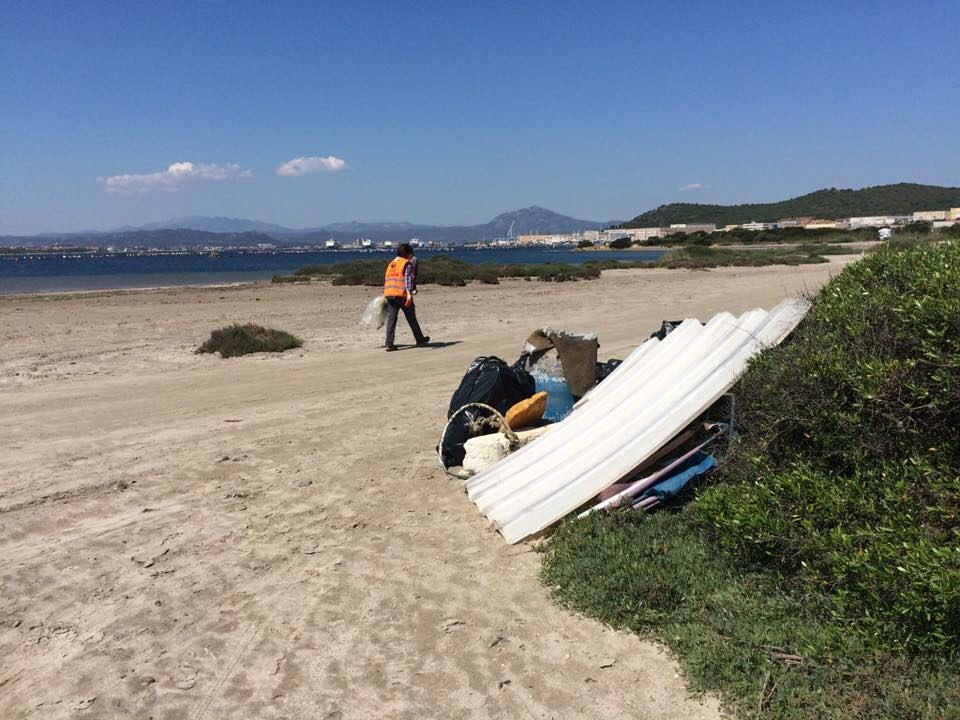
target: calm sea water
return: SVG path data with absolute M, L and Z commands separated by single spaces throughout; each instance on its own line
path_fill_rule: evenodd
M 307 252 L 244 253 L 155 255 L 129 255 L 109 254 L 87 255 L 0 256 L 0 294 L 9 294 L 232 283 L 270 279 L 273 275 L 287 273 L 308 264 L 327 264 L 357 260 L 383 259 L 384 264 L 394 255 L 386 252 L 341 251 L 331 252 Z M 467 262 L 530 263 L 558 262 L 580 264 L 591 259 L 640 261 L 657 259 L 663 252 L 658 250 L 628 251 L 610 251 L 599 253 L 579 252 L 574 250 L 524 249 L 473 250 L 458 249 L 443 253 Z M 430 251 L 419 251 L 417 257 L 426 258 L 438 253 Z

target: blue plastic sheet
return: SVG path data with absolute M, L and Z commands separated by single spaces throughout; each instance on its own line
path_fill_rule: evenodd
M 563 420 L 572 410 L 574 403 L 574 399 L 565 380 L 550 377 L 540 373 L 532 372 L 537 392 L 546 391 L 548 395 L 547 406 L 544 415 L 544 419 L 556 422 Z
M 705 453 L 698 453 L 673 474 L 655 485 L 649 488 L 636 498 L 637 502 L 646 498 L 655 497 L 662 502 L 676 496 L 694 479 L 704 474 L 717 465 L 716 461 L 713 456 Z

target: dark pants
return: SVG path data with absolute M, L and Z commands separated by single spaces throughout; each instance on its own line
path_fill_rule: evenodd
M 389 346 L 394 344 L 396 327 L 398 319 L 398 311 L 402 310 L 415 339 L 418 344 L 423 342 L 425 338 L 417 320 L 416 315 L 415 308 L 412 303 L 409 308 L 404 306 L 404 301 L 402 297 L 387 297 L 388 311 L 386 327 L 386 336 L 385 345 Z

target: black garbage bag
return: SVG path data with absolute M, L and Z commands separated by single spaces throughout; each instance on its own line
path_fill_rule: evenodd
M 596 364 L 597 382 L 598 384 L 607 378 L 623 361 L 619 359 L 610 359 L 605 362 L 599 362 Z
M 683 320 L 675 320 L 671 321 L 663 320 L 659 329 L 650 335 L 650 338 L 655 338 L 662 340 L 671 332 L 683 322 Z
M 672 320 L 674 321 L 662 320 L 660 329 L 650 334 L 650 338 L 655 338 L 662 340 L 670 333 L 682 324 L 685 320 Z M 700 324 L 703 325 L 702 321 Z
M 501 358 L 491 357 L 476 357 L 452 397 L 448 411 L 448 419 L 460 408 L 472 402 L 479 402 L 491 406 L 503 415 L 513 405 L 536 394 L 534 378 L 520 367 L 507 365 Z M 473 436 L 493 432 L 493 428 L 481 431 L 479 427 L 484 419 L 492 418 L 492 413 L 481 408 L 470 408 L 457 416 L 449 425 L 441 440 L 440 451 L 445 467 L 460 466 L 464 458 L 464 443 Z

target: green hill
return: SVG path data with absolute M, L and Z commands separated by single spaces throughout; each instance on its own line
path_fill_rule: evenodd
M 770 222 L 789 217 L 840 218 L 886 214 L 901 215 L 924 210 L 936 210 L 960 206 L 960 187 L 945 187 L 905 183 L 864 188 L 859 190 L 829 188 L 780 202 L 734 205 L 730 206 L 686 203 L 675 203 L 664 205 L 644 213 L 625 223 L 622 227 L 665 227 L 675 223 L 715 223 L 719 226 L 744 223 L 752 221 Z

